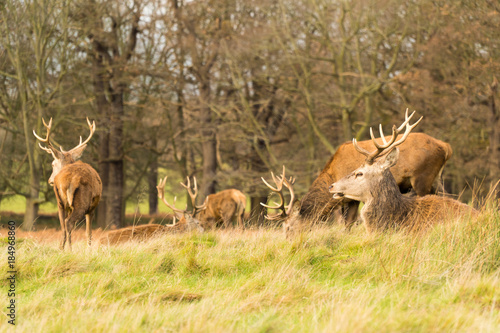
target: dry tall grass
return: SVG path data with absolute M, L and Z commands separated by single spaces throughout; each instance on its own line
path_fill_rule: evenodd
M 72 253 L 59 251 L 56 238 L 53 242 L 40 242 L 35 239 L 25 239 L 18 244 L 18 324 L 15 329 L 20 332 L 56 332 L 60 331 L 91 332 L 283 332 L 358 332 L 469 331 L 500 332 L 500 215 L 497 208 L 489 208 L 476 220 L 466 220 L 439 225 L 420 235 L 395 232 L 367 234 L 361 225 L 348 233 L 338 226 L 316 228 L 311 232 L 299 234 L 288 242 L 280 230 L 220 230 L 203 234 L 164 235 L 145 242 L 87 248 L 84 241 L 76 242 Z M 2 271 L 6 272 L 6 257 L 4 252 L 1 257 Z M 0 331 L 9 331 L 5 317 L 0 326 Z M 3 292 L 0 298 L 7 305 L 7 294 Z

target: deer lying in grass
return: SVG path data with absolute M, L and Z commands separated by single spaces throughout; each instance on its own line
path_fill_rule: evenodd
M 358 145 L 354 138 L 353 144 L 357 151 L 366 157 L 365 163 L 350 174 L 332 184 L 329 188 L 329 192 L 333 194 L 334 199 L 349 199 L 359 201 L 364 203 L 361 213 L 361 217 L 368 231 L 375 230 L 381 230 L 391 227 L 406 227 L 413 230 L 418 230 L 430 224 L 458 217 L 476 215 L 477 211 L 471 207 L 453 199 L 434 195 L 428 195 L 421 197 L 410 197 L 402 195 L 395 179 L 389 170 L 398 161 L 399 151 L 396 147 L 405 141 L 413 128 L 421 121 L 422 117 L 412 125 L 408 124 L 413 114 L 398 128 L 393 127 L 391 139 L 386 140 L 380 128 L 380 132 L 383 144 L 379 144 L 375 139 L 371 130 L 372 140 L 376 148 L 374 151 L 370 152 Z M 398 138 L 399 132 L 406 128 L 403 136 Z M 374 161 L 385 155 L 384 159 Z
M 158 197 L 164 202 L 166 206 L 173 210 L 175 217 L 172 225 L 166 225 L 152 224 L 133 226 L 128 227 L 108 232 L 100 238 L 100 244 L 115 244 L 125 242 L 131 240 L 136 240 L 140 241 L 149 239 L 156 235 L 167 233 L 181 233 L 196 230 L 203 232 L 204 230 L 198 219 L 193 216 L 200 211 L 205 209 L 205 204 L 198 206 L 195 205 L 195 201 L 198 194 L 196 179 L 194 181 L 194 187 L 192 191 L 188 177 L 187 184 L 180 184 L 186 188 L 191 199 L 193 210 L 188 213 L 187 208 L 182 210 L 175 207 L 176 197 L 173 204 L 168 203 L 164 195 L 164 188 L 166 183 L 167 177 L 159 181 L 157 188 L 158 192 Z M 176 224 L 176 218 L 180 220 Z
M 59 218 L 63 235 L 63 237 L 60 247 L 63 251 L 67 239 L 70 250 L 72 249 L 71 235 L 76 223 L 82 220 L 85 215 L 86 223 L 87 240 L 89 247 L 91 244 L 91 216 L 96 208 L 100 200 L 102 189 L 102 182 L 97 172 L 88 164 L 78 161 L 95 131 L 95 121 L 91 124 L 88 118 L 86 119 L 90 129 L 90 133 L 87 139 L 83 142 L 80 136 L 80 143 L 74 148 L 68 151 L 64 151 L 61 146 L 60 151 L 54 148 L 49 140 L 52 122 L 52 117 L 47 125 L 42 118 L 43 123 L 47 130 L 46 138 L 39 137 L 33 130 L 33 133 L 39 141 L 40 148 L 51 154 L 55 160 L 52 163 L 53 171 L 48 181 L 51 186 L 53 186 L 57 202 Z M 48 147 L 43 147 L 40 143 L 45 143 Z
M 296 209 L 290 209 L 290 213 L 285 212 L 281 215 L 284 225 L 290 233 L 295 229 L 309 226 L 314 222 L 320 220 L 330 220 L 335 212 L 338 216 L 338 220 L 344 223 L 347 229 L 350 229 L 357 219 L 359 201 L 344 198 L 334 199 L 328 190 L 329 185 L 341 179 L 359 167 L 364 163 L 364 157 L 358 153 L 352 142 L 348 142 L 341 145 L 326 164 L 320 174 L 306 193 L 296 205 Z M 406 140 L 400 146 L 401 161 L 406 163 L 399 163 L 391 167 L 391 171 L 401 192 L 413 192 L 418 196 L 423 196 L 435 192 L 437 188 L 443 190 L 440 180 L 445 163 L 452 156 L 452 150 L 449 144 L 423 133 L 410 133 Z M 366 140 L 356 143 L 359 147 L 369 150 L 374 149 L 373 140 Z M 408 109 L 404 117 L 408 120 Z M 389 136 L 384 138 L 389 141 Z

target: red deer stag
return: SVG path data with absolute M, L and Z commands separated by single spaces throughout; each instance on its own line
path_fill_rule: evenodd
M 299 207 L 293 211 L 293 215 L 286 218 L 291 232 L 297 223 L 306 223 L 317 218 L 328 220 L 334 211 L 341 210 L 341 218 L 349 230 L 357 218 L 359 201 L 345 199 L 334 199 L 328 192 L 328 185 L 344 177 L 363 164 L 363 157 L 358 154 L 352 142 L 348 142 L 341 145 L 327 163 L 318 177 L 298 204 Z M 439 181 L 445 164 L 452 154 L 452 150 L 449 144 L 422 133 L 411 133 L 400 147 L 401 160 L 406 162 L 397 164 L 390 169 L 402 193 L 412 190 L 420 197 L 433 192 L 441 185 Z M 366 140 L 357 143 L 359 147 L 368 150 L 374 149 L 373 140 Z M 409 120 L 407 108 L 404 119 Z M 371 130 L 370 135 L 374 136 Z
M 67 239 L 70 251 L 72 247 L 71 238 L 71 233 L 77 223 L 85 216 L 86 224 L 87 241 L 89 246 L 91 245 L 91 216 L 98 204 L 100 200 L 102 189 L 102 182 L 97 172 L 88 164 L 78 161 L 95 131 L 95 121 L 91 124 L 88 118 L 86 119 L 90 129 L 90 134 L 84 142 L 80 136 L 80 143 L 74 148 L 68 151 L 64 151 L 61 146 L 60 151 L 54 148 L 50 142 L 49 138 L 52 124 L 52 117 L 47 125 L 42 118 L 43 123 L 47 130 L 46 138 L 39 137 L 33 130 L 33 133 L 39 141 L 40 148 L 51 154 L 55 160 L 52 163 L 53 171 L 48 182 L 54 189 L 58 207 L 58 211 L 63 237 L 60 248 L 63 250 Z M 41 143 L 47 144 L 45 148 Z
M 298 205 L 295 205 L 296 201 L 293 185 L 295 182 L 295 178 L 291 177 L 288 180 L 285 175 L 285 166 L 283 166 L 283 170 L 281 176 L 275 176 L 273 172 L 271 172 L 272 179 L 276 186 L 274 187 L 271 185 L 262 177 L 261 178 L 267 187 L 271 189 L 272 192 L 277 193 L 280 199 L 280 203 L 277 203 L 273 206 L 262 203 L 260 204 L 264 207 L 277 210 L 281 210 L 281 212 L 274 215 L 266 215 L 265 218 L 271 221 L 282 219 L 284 219 L 283 228 L 287 237 L 289 236 L 293 228 L 297 224 L 298 214 Z M 290 200 L 288 205 L 285 204 L 285 198 L 283 192 L 283 186 L 289 190 L 290 194 Z
M 192 207 L 192 211 L 190 212 L 187 211 L 187 204 L 184 210 L 179 209 L 175 207 L 176 197 L 174 197 L 173 204 L 169 204 L 164 195 L 164 189 L 166 182 L 167 176 L 160 181 L 157 187 L 158 192 L 158 196 L 164 203 L 168 207 L 173 211 L 175 215 L 180 221 L 176 224 L 174 218 L 174 224 L 173 229 L 181 232 L 185 231 L 189 231 L 197 229 L 200 231 L 204 231 L 204 229 L 197 215 L 206 208 L 206 202 L 201 205 L 196 205 L 196 199 L 198 195 L 198 190 L 195 176 L 194 178 L 194 185 L 192 190 L 190 181 L 188 176 L 186 184 L 180 183 L 187 191 L 189 196 L 191 200 Z
M 198 192 L 196 181 L 196 179 L 194 185 L 194 192 L 191 190 L 189 178 L 187 184 L 181 183 L 187 190 L 193 204 L 193 211 L 188 213 L 187 208 L 183 210 L 176 208 L 175 205 L 176 198 L 174 198 L 173 204 L 168 203 L 164 195 L 164 188 L 166 183 L 167 177 L 166 177 L 160 181 L 157 187 L 158 193 L 158 197 L 164 202 L 166 206 L 173 210 L 175 215 L 173 224 L 169 225 L 151 224 L 132 226 L 108 232 L 99 239 L 100 244 L 115 244 L 132 240 L 146 240 L 151 238 L 156 235 L 168 233 L 181 233 L 196 230 L 203 232 L 204 230 L 199 221 L 194 215 L 205 208 L 205 205 L 198 206 L 194 205 Z M 180 220 L 176 224 L 176 218 Z
M 400 151 L 397 147 L 407 140 L 412 129 L 420 122 L 422 118 L 412 125 L 408 125 L 411 115 L 399 128 L 393 127 L 392 134 L 389 140 L 385 139 L 380 126 L 380 132 L 383 143 L 377 142 L 371 133 L 373 143 L 377 149 L 371 152 L 360 146 L 354 138 L 353 145 L 357 151 L 366 157 L 364 164 L 346 176 L 335 182 L 329 188 L 329 192 L 333 194 L 334 199 L 349 199 L 364 203 L 361 213 L 361 217 L 368 231 L 385 229 L 389 227 L 407 227 L 413 230 L 418 230 L 432 223 L 443 221 L 449 218 L 478 214 L 473 208 L 450 198 L 433 195 L 428 195 L 421 197 L 402 196 L 397 181 L 389 169 L 397 163 Z M 398 138 L 399 132 L 405 128 L 404 134 Z M 384 159 L 376 161 L 374 160 L 386 155 Z M 408 161 L 402 160 L 403 167 Z

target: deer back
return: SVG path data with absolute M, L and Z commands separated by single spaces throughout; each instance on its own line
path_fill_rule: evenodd
M 99 238 L 99 243 L 104 245 L 107 244 L 116 244 L 126 242 L 132 240 L 144 240 L 149 239 L 158 234 L 162 233 L 166 227 L 162 225 L 156 224 L 148 224 L 146 225 L 132 226 L 116 230 L 110 231 Z
M 233 217 L 238 213 L 244 212 L 246 204 L 246 197 L 241 191 L 234 189 L 227 189 L 214 194 L 208 195 L 206 202 L 206 209 L 200 211 L 198 217 L 202 220 L 214 219 L 217 220 L 221 219 L 225 216 Z

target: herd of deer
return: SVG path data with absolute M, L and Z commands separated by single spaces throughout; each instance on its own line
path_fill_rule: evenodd
M 441 175 L 445 163 L 451 156 L 452 150 L 449 144 L 422 133 L 409 133 L 421 121 L 422 117 L 412 125 L 409 124 L 414 112 L 409 117 L 406 109 L 405 121 L 399 128 L 393 127 L 391 136 L 385 136 L 380 125 L 380 139 L 376 139 L 370 127 L 371 140 L 342 144 L 331 158 L 302 200 L 298 201 L 293 190 L 294 178 L 285 176 L 285 166 L 280 176 L 271 174 L 275 187 L 262 178 L 265 185 L 280 197 L 280 202 L 272 206 L 261 203 L 264 207 L 282 211 L 278 214 L 265 216 L 270 220 L 282 219 L 287 238 L 298 230 L 311 227 L 314 220 L 326 220 L 335 213 L 349 230 L 357 219 L 359 202 L 364 202 L 360 217 L 367 230 L 384 230 L 391 227 L 402 227 L 414 230 L 438 222 L 466 215 L 475 216 L 478 212 L 471 207 L 450 198 L 431 194 L 439 188 Z M 71 250 L 71 233 L 77 222 L 86 219 L 87 243 L 91 246 L 91 216 L 99 202 L 102 190 L 101 180 L 97 172 L 88 164 L 78 161 L 95 131 L 95 123 L 87 120 L 90 130 L 88 138 L 69 151 L 55 149 L 49 139 L 53 119 L 47 123 L 42 119 L 47 131 L 46 137 L 42 138 L 33 131 L 41 149 L 53 155 L 53 171 L 48 183 L 53 186 L 57 202 L 59 218 L 63 234 L 61 249 L 65 247 L 66 239 Z M 207 196 L 202 206 L 195 203 L 198 193 L 196 178 L 193 179 L 193 188 L 189 178 L 181 185 L 186 189 L 191 200 L 191 211 L 176 208 L 175 201 L 171 205 L 165 198 L 164 192 L 167 176 L 157 186 L 158 196 L 175 214 L 174 223 L 170 225 L 151 224 L 129 227 L 108 232 L 100 238 L 100 242 L 110 244 L 136 239 L 146 239 L 155 234 L 209 229 L 221 226 L 230 227 L 234 218 L 239 227 L 243 227 L 243 219 L 246 203 L 246 196 L 238 190 L 230 189 Z M 284 187 L 290 192 L 289 204 L 285 204 Z M 400 158 L 404 163 L 397 163 Z

